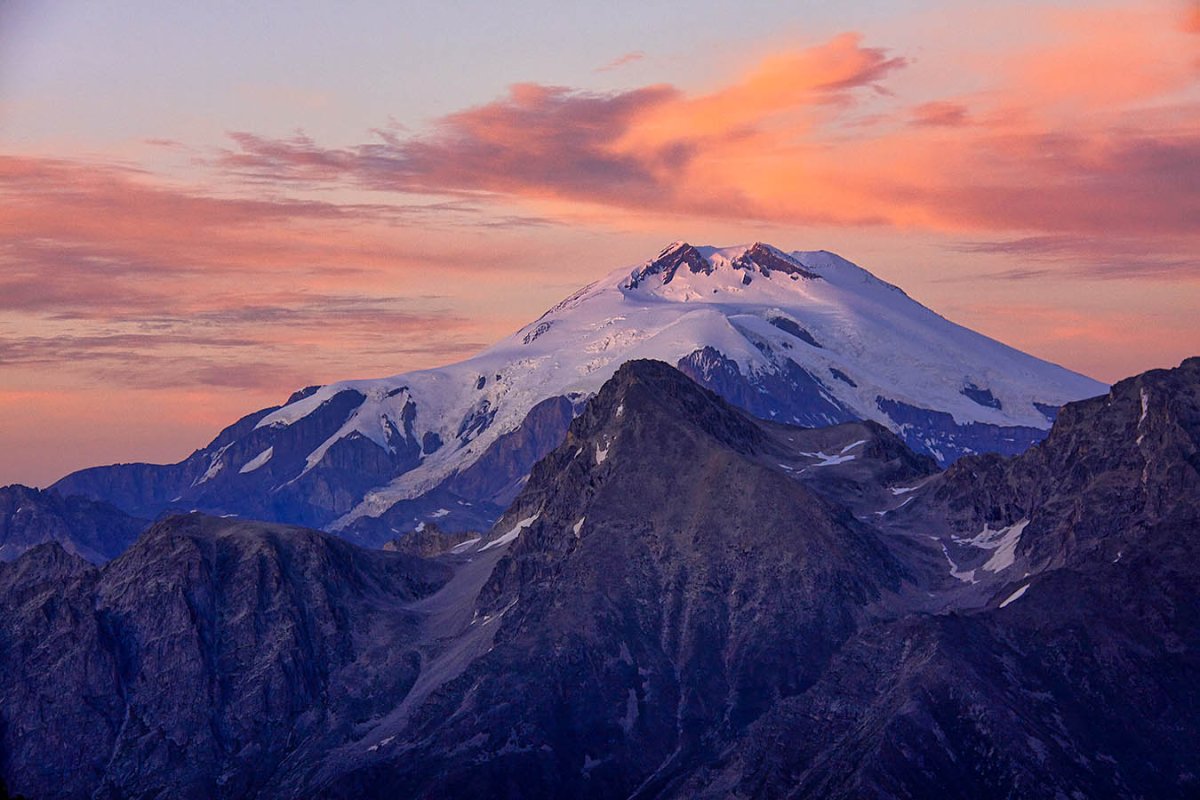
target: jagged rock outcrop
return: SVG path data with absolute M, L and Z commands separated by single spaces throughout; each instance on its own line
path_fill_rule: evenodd
M 287 764 L 316 758 L 379 710 L 400 701 L 419 673 L 419 661 L 410 645 L 417 624 L 405 605 L 438 589 L 449 576 L 446 568 L 396 553 L 366 551 L 328 535 L 302 529 L 189 515 L 160 521 L 125 554 L 101 568 L 92 567 L 51 542 L 0 568 L 0 766 L 9 790 L 33 797 L 253 797 Z
M 44 491 L 16 484 L 0 488 L 0 561 L 11 561 L 33 547 L 51 541 L 58 542 L 65 550 L 93 563 L 101 563 L 117 556 L 133 543 L 148 521 L 132 517 L 108 504 L 77 496 L 63 496 L 54 491 Z

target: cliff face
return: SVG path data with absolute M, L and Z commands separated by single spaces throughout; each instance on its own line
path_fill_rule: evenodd
M 407 645 L 416 623 L 402 608 L 446 580 L 446 569 L 401 554 L 365 551 L 313 531 L 190 515 L 159 522 L 124 555 L 102 568 L 92 568 L 49 543 L 0 568 L 0 679 L 3 767 L 11 791 L 37 797 L 113 796 L 244 797 L 259 789 L 286 759 L 315 753 L 379 707 L 400 701 L 415 678 L 418 665 Z

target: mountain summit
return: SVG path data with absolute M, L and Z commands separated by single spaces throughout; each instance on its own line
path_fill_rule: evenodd
M 150 517 L 170 508 L 234 514 L 328 528 L 373 545 L 433 521 L 444 530 L 488 527 L 516 495 L 534 463 L 560 443 L 572 418 L 623 362 L 641 358 L 663 360 L 740 407 L 763 419 L 813 427 L 870 419 L 898 433 L 912 448 L 947 464 L 968 453 L 1018 453 L 1045 436 L 1059 405 L 1105 392 L 1106 386 L 949 322 L 866 270 L 826 250 L 787 252 L 763 243 L 721 248 L 676 242 L 642 264 L 620 269 L 575 293 L 514 334 L 472 358 L 452 365 L 375 380 L 346 381 L 295 393 L 284 406 L 254 413 L 222 432 L 212 443 L 176 465 L 129 464 L 83 470 L 59 481 L 58 490 L 105 500 L 131 513 Z

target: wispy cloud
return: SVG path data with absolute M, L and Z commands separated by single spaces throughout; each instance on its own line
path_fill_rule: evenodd
M 934 101 L 918 105 L 912 111 L 912 124 L 922 126 L 955 127 L 968 124 L 970 120 L 968 108 L 963 103 L 951 101 Z
M 950 249 L 964 253 L 996 254 L 1014 257 L 1023 262 L 1023 266 L 975 276 L 1011 280 L 1041 279 L 1052 275 L 1112 279 L 1158 277 L 1200 280 L 1200 257 L 1187 250 L 1186 244 L 1156 241 L 1114 237 L 1037 236 L 993 241 L 965 241 L 949 245 Z
M 113 387 L 204 385 L 263 389 L 339 376 L 347 361 L 384 373 L 464 357 L 493 338 L 496 319 L 475 320 L 449 310 L 450 302 L 437 294 L 438 274 L 471 275 L 512 268 L 502 240 L 510 228 L 553 224 L 533 215 L 487 213 L 466 199 L 370 204 L 299 199 L 266 192 L 254 197 L 219 195 L 157 179 L 143 170 L 117 164 L 0 155 L 0 200 L 7 210 L 0 218 L 0 361 L 6 385 L 67 379 Z M 471 241 L 463 238 L 463 224 L 478 231 Z
M 600 73 L 612 71 L 636 62 L 644 60 L 647 55 L 641 50 L 628 52 L 615 58 L 611 61 L 604 65 L 596 68 L 596 72 Z

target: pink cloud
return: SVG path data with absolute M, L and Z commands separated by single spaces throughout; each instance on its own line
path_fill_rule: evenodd
M 238 133 L 222 165 L 258 180 L 285 184 L 323 181 L 397 192 L 504 197 L 541 203 L 604 207 L 634 214 L 681 215 L 783 224 L 887 225 L 953 233 L 980 231 L 1021 235 L 1105 233 L 1179 238 L 1195 235 L 1200 132 L 1187 123 L 1186 108 L 1146 115 L 1141 106 L 1179 91 L 1193 72 L 1185 57 L 1166 47 L 1182 31 L 1162 14 L 1112 11 L 1048 13 L 1041 22 L 1049 33 L 1045 41 L 994 71 L 1000 83 L 972 98 L 931 99 L 911 105 L 890 93 L 889 82 L 911 62 L 848 33 L 812 47 L 766 54 L 753 66 L 711 90 L 696 92 L 659 84 L 615 93 L 595 93 L 535 84 L 516 85 L 504 99 L 445 116 L 430 129 L 345 149 L 328 149 L 302 136 L 281 142 Z M 871 125 L 863 125 L 855 112 L 872 102 Z M 1087 49 L 1088 36 L 1098 37 L 1099 57 Z M 1075 112 L 1081 102 L 1093 110 L 1082 118 Z M 1105 45 L 1120 32 L 1122 48 Z M 1029 97 L 1039 98 L 1036 112 L 1026 106 Z
M 913 125 L 951 127 L 968 124 L 970 120 L 967 107 L 962 103 L 951 101 L 933 101 L 916 106 L 912 112 L 912 121 Z
M 632 51 L 619 56 L 601 67 L 597 67 L 595 71 L 601 73 L 615 70 L 627 65 L 646 59 L 646 54 L 641 51 Z

